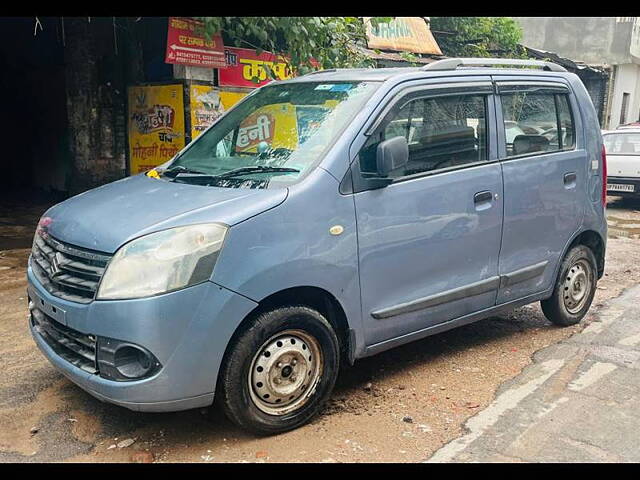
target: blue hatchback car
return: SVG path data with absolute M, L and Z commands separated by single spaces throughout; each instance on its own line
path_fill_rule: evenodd
M 260 434 L 272 434 L 298 427 L 311 419 L 331 394 L 340 365 L 538 300 L 550 322 L 572 326 L 585 316 L 604 268 L 606 239 L 606 162 L 597 115 L 580 78 L 549 62 L 493 59 L 445 59 L 420 68 L 325 70 L 256 89 L 166 164 L 150 172 L 119 180 L 69 199 L 49 209 L 38 223 L 28 269 L 30 328 L 39 349 L 69 379 L 99 399 L 139 411 L 171 411 L 210 406 L 215 397 L 233 422 Z

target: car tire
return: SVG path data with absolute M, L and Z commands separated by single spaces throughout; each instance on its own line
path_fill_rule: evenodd
M 595 294 L 597 283 L 597 266 L 596 259 L 591 249 L 583 245 L 577 245 L 568 252 L 561 265 L 552 296 L 545 300 L 541 301 L 541 307 L 546 318 L 551 322 L 560 326 L 570 326 L 579 323 L 589 310 Z
M 226 353 L 219 379 L 219 399 L 226 416 L 240 427 L 260 435 L 272 435 L 294 429 L 308 422 L 317 414 L 332 392 L 338 373 L 340 360 L 338 339 L 329 322 L 317 311 L 305 306 L 288 306 L 261 313 L 252 320 L 250 326 L 239 334 Z

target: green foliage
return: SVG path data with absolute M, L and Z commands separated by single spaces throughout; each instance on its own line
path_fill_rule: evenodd
M 204 21 L 207 36 L 221 31 L 226 45 L 255 49 L 258 54 L 265 51 L 289 56 L 292 69 L 299 75 L 315 69 L 310 60 L 315 59 L 322 68 L 373 67 L 376 62 L 359 51 L 354 45 L 366 46 L 366 30 L 362 19 L 357 17 L 198 17 Z M 519 58 L 527 58 L 519 44 L 522 34 L 519 25 L 510 17 L 431 17 L 431 29 L 435 31 L 452 32 L 454 35 L 437 35 L 437 40 L 445 56 L 488 57 L 495 56 Z M 370 21 L 374 25 L 391 21 L 395 17 L 373 17 Z M 415 62 L 415 55 L 405 52 L 400 55 L 411 64 Z
M 444 55 L 452 57 L 499 57 L 526 58 L 525 51 L 518 45 L 522 38 L 522 30 L 515 20 L 509 17 L 431 17 L 431 30 L 437 32 L 452 32 L 453 35 L 435 35 L 438 43 Z
M 401 58 L 410 64 L 410 66 L 418 66 L 422 65 L 416 60 L 420 57 L 410 52 L 400 52 L 399 54 Z
M 323 69 L 335 68 L 374 66 L 373 61 L 355 49 L 353 45 L 364 45 L 366 33 L 362 20 L 357 17 L 200 17 L 205 23 L 205 29 L 209 36 L 221 31 L 226 45 L 256 49 L 257 53 L 266 51 L 289 55 L 292 69 L 301 75 L 314 69 L 310 59 L 315 59 Z M 373 22 L 388 22 L 391 18 L 373 18 Z

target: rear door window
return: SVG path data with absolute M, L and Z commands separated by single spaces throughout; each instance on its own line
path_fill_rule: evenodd
M 519 156 L 575 149 L 575 129 L 568 94 L 558 93 L 551 90 L 538 89 L 509 92 L 500 94 L 504 121 L 506 150 L 507 157 Z

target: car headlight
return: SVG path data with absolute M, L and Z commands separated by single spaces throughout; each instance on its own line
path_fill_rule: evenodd
M 228 227 L 220 224 L 200 224 L 168 229 L 143 236 L 124 245 L 118 250 L 109 263 L 98 290 L 97 300 L 128 299 L 146 297 L 181 289 L 205 281 L 210 278 Z

